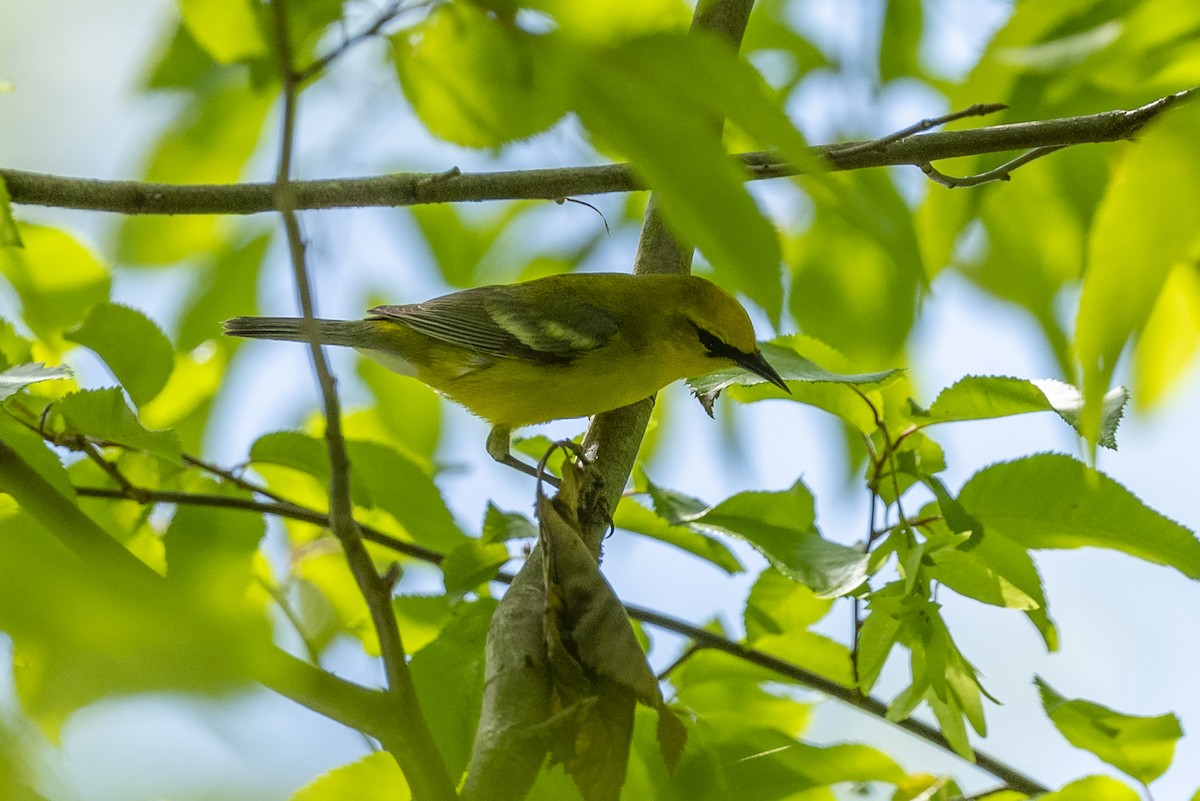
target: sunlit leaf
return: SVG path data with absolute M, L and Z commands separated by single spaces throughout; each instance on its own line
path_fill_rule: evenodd
M 1177 264 L 1171 270 L 1133 351 L 1133 385 L 1135 402 L 1144 408 L 1149 408 L 1160 402 L 1186 376 L 1200 347 L 1200 271 L 1195 263 Z
M 504 512 L 489 501 L 485 515 L 481 537 L 484 543 L 497 543 L 504 542 L 514 539 L 535 539 L 538 535 L 537 527 L 524 515 L 512 512 Z
M 730 368 L 687 380 L 693 391 L 709 414 L 716 396 L 727 388 L 732 388 L 731 396 L 744 403 L 765 399 L 789 399 L 815 406 L 838 416 L 867 433 L 875 429 L 874 416 L 858 392 L 885 386 L 904 373 L 897 369 L 869 373 L 847 374 L 825 369 L 799 353 L 797 347 L 805 351 L 822 350 L 833 355 L 813 341 L 800 337 L 784 337 L 772 342 L 760 343 L 760 349 L 767 360 L 789 384 L 791 395 L 786 394 L 760 377 L 740 369 Z
M 148 430 L 139 421 L 127 404 L 120 390 L 112 389 L 85 390 L 72 393 L 57 401 L 54 408 L 66 421 L 71 432 L 86 435 L 144 451 L 176 463 L 180 457 L 180 444 L 177 434 L 168 430 Z
M 790 489 L 779 492 L 742 492 L 687 520 L 694 525 L 742 538 L 766 556 L 778 570 L 809 587 L 820 597 L 837 597 L 857 587 L 866 577 L 867 556 L 864 552 L 825 540 L 816 529 L 814 499 L 802 481 L 797 481 Z
M 922 423 L 936 423 L 994 418 L 1040 411 L 1054 411 L 1081 434 L 1080 417 L 1083 406 L 1083 397 L 1075 387 L 1053 379 L 1032 380 L 993 376 L 967 376 L 941 392 L 929 408 L 923 410 L 911 404 L 914 419 Z M 1129 392 L 1118 386 L 1104 395 L 1098 440 L 1101 445 L 1116 450 L 1115 432 L 1123 415 Z
M 1030 549 L 1097 547 L 1118 550 L 1153 563 L 1173 567 L 1191 578 L 1200 578 L 1200 542 L 1191 531 L 1152 510 L 1120 484 L 1070 457 L 1054 454 L 1043 454 L 989 466 L 970 478 L 958 496 L 961 503 L 984 524 L 985 531 L 995 531 Z
M 388 751 L 376 751 L 354 762 L 324 773 L 297 791 L 290 797 L 290 801 L 346 801 L 352 798 L 361 801 L 400 801 L 411 798 L 411 792 L 407 782 L 394 757 Z
M 1088 257 L 1077 321 L 1077 346 L 1084 373 L 1085 405 L 1082 428 L 1090 440 L 1099 429 L 1101 401 L 1127 340 L 1145 325 L 1172 268 L 1186 257 L 1197 242 L 1197 229 L 1186 221 L 1200 217 L 1200 160 L 1195 155 L 1194 134 L 1200 123 L 1200 108 L 1193 103 L 1166 113 L 1139 134 L 1137 143 L 1129 149 L 1098 210 L 1090 235 Z
M 675 525 L 630 498 L 622 498 L 613 517 L 613 526 L 667 543 L 702 559 L 731 575 L 742 572 L 743 567 L 738 559 L 724 544 L 713 538 L 684 525 Z
M 100 303 L 91 307 L 83 321 L 64 334 L 65 338 L 88 347 L 99 355 L 136 404 L 140 406 L 154 398 L 166 385 L 174 364 L 173 347 L 159 327 L 139 311 L 119 304 Z
M 577 69 L 579 82 L 575 109 L 591 133 L 629 158 L 635 172 L 657 192 L 666 220 L 684 241 L 695 245 L 730 285 L 743 291 L 777 321 L 781 309 L 780 251 L 776 232 L 744 188 L 744 171 L 726 156 L 715 121 L 727 117 L 765 146 L 775 146 L 790 156 L 807 162 L 811 159 L 801 138 L 776 103 L 767 96 L 757 75 L 733 57 L 723 43 L 700 36 L 656 35 L 587 54 L 587 62 Z
M 194 39 L 218 62 L 224 64 L 266 55 L 268 51 L 266 42 L 260 29 L 255 11 L 258 6 L 250 0 L 178 0 L 184 23 Z
M 214 256 L 211 263 L 197 269 L 195 284 L 186 298 L 175 338 L 180 349 L 191 350 L 208 340 L 218 337 L 222 321 L 231 317 L 253 314 L 256 309 L 255 299 L 260 271 L 271 239 L 270 235 L 263 233 L 246 242 L 221 248 Z M 225 339 L 230 345 L 238 340 Z
M 8 279 L 21 301 L 24 321 L 42 340 L 51 340 L 58 332 L 79 322 L 89 307 L 108 298 L 111 281 L 107 268 L 76 239 L 64 231 L 39 225 L 21 224 L 19 230 L 25 245 L 23 249 L 7 248 L 0 250 L 0 273 Z
M 40 363 L 17 364 L 0 371 L 0 401 L 12 396 L 27 386 L 44 381 L 72 378 L 72 372 L 66 367 L 61 365 L 50 367 Z
M 402 634 L 406 653 L 412 656 L 438 637 L 452 617 L 454 611 L 451 598 L 446 595 L 400 595 L 394 597 L 392 603 Z
M 395 61 L 401 85 L 417 116 L 434 135 L 456 144 L 474 147 L 493 147 L 549 129 L 567 111 L 566 94 L 569 70 L 564 68 L 555 38 L 530 34 L 468 3 L 439 6 L 422 25 L 392 36 Z
M 24 462 L 34 470 L 63 497 L 73 498 L 74 492 L 71 482 L 58 456 L 48 448 L 44 440 L 33 431 L 20 424 L 8 414 L 0 411 L 0 442 L 17 453 Z
M 751 643 L 763 636 L 794 633 L 799 633 L 818 621 L 832 608 L 833 603 L 831 599 L 817 597 L 811 589 L 790 579 L 774 568 L 768 568 L 762 571 L 750 592 L 743 614 L 747 642 Z
M 1161 776 L 1170 766 L 1174 757 L 1176 742 L 1184 735 L 1178 719 L 1173 713 L 1151 717 L 1127 715 L 1088 701 L 1063 698 L 1041 678 L 1035 679 L 1045 711 L 1065 738 L 1072 744 L 1090 752 L 1144 784 L 1148 784 Z
M 1113 777 L 1097 775 L 1073 781 L 1056 791 L 1040 796 L 1038 801 L 1139 801 L 1142 797 L 1138 792 Z

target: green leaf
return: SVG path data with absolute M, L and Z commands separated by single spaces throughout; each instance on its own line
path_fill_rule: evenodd
M 65 338 L 88 347 L 100 356 L 138 407 L 154 398 L 165 386 L 174 366 L 173 347 L 159 327 L 140 312 L 130 307 L 109 303 L 99 303 L 92 307 L 79 325 L 63 334 Z
M 996 532 L 1030 549 L 1097 547 L 1118 550 L 1153 563 L 1173 567 L 1192 579 L 1200 579 L 1200 543 L 1192 532 L 1146 506 L 1123 486 L 1071 457 L 1055 454 L 1043 454 L 987 467 L 974 475 L 961 490 L 958 501 L 983 523 L 986 532 Z
M 747 643 L 754 643 L 758 638 L 769 635 L 796 634 L 804 631 L 826 615 L 833 605 L 832 599 L 817 597 L 811 589 L 790 579 L 774 568 L 767 568 L 762 572 L 750 591 L 743 614 Z
M 835 597 L 846 593 L 860 585 L 866 578 L 867 555 L 861 551 L 825 540 L 816 529 L 814 499 L 802 481 L 797 481 L 790 489 L 779 492 L 742 492 L 686 520 L 699 527 L 736 536 L 745 540 L 767 557 L 778 570 L 809 587 L 820 597 Z
M 1077 321 L 1077 348 L 1083 368 L 1085 405 L 1082 428 L 1090 440 L 1099 429 L 1101 402 L 1126 341 L 1144 326 L 1173 266 L 1185 259 L 1196 245 L 1197 229 L 1187 221 L 1200 217 L 1200 161 L 1194 152 L 1194 133 L 1200 126 L 1200 107 L 1187 103 L 1162 115 L 1139 133 L 1137 144 L 1129 148 L 1097 212 L 1089 236 L 1088 257 Z
M 674 546 L 706 561 L 731 575 L 739 573 L 744 569 L 737 557 L 721 542 L 685 525 L 673 525 L 667 520 L 630 498 L 622 498 L 613 517 L 613 525 L 618 528 L 636 533 Z
M 1071 782 L 1058 790 L 1038 797 L 1038 801 L 1141 801 L 1141 795 L 1127 785 L 1109 776 L 1096 775 Z
M 1187 375 L 1200 347 L 1200 271 L 1195 263 L 1183 263 L 1172 268 L 1147 322 L 1137 341 L 1133 356 L 1132 379 L 1135 401 L 1144 408 L 1148 408 L 1164 399 L 1173 388 Z
M 398 451 L 380 443 L 350 440 L 345 444 L 351 464 L 351 494 L 354 502 L 362 506 L 380 508 L 387 512 L 420 544 L 447 553 L 468 539 L 454 520 L 432 479 L 410 458 Z M 323 485 L 328 487 L 330 472 L 325 442 L 305 434 L 286 431 L 264 435 L 252 445 L 251 460 L 286 466 L 311 475 Z
M 51 487 L 60 495 L 67 498 L 74 499 L 74 489 L 66 471 L 58 456 L 50 449 L 42 438 L 6 413 L 0 411 L 0 443 L 10 448 Z
M 221 184 L 237 182 L 256 147 L 268 112 L 276 101 L 273 93 L 254 94 L 242 87 L 224 85 L 192 98 L 150 152 L 143 177 L 150 182 Z M 224 248 L 230 224 L 228 219 L 211 215 L 180 215 L 176 216 L 136 215 L 124 219 L 118 232 L 117 259 L 123 263 L 141 266 L 169 265 L 197 255 L 207 256 Z
M 488 629 L 496 604 L 494 600 L 484 599 L 456 606 L 452 617 L 437 638 L 412 656 L 411 668 L 418 699 L 423 709 L 430 710 L 427 717 L 433 738 L 452 776 L 458 777 L 466 767 L 480 716 L 485 672 L 484 648 Z
M 486 544 L 501 543 L 514 539 L 535 539 L 538 535 L 538 530 L 532 521 L 520 513 L 504 512 L 489 501 L 485 514 L 481 537 L 482 542 Z
M 396 380 L 396 375 L 372 360 L 364 358 L 357 361 L 356 370 L 376 399 L 372 409 L 384 431 L 408 453 L 432 464 L 442 431 L 442 402 L 435 391 L 419 381 Z
M 89 307 L 108 298 L 111 282 L 108 270 L 86 248 L 70 235 L 58 229 L 22 223 L 18 228 L 25 245 L 23 249 L 7 248 L 0 250 L 0 273 L 8 279 L 21 301 L 24 321 L 40 339 L 52 341 L 57 333 L 79 322 Z
M 65 396 L 56 403 L 55 409 L 64 419 L 72 432 L 86 435 L 113 442 L 146 452 L 172 462 L 179 462 L 181 448 L 178 436 L 170 430 L 151 431 L 143 427 L 127 404 L 120 390 L 115 388 L 79 391 Z
M 886 5 L 879 50 L 879 65 L 880 79 L 884 82 L 921 75 L 919 53 L 923 29 L 923 5 L 905 0 L 889 0 Z
M 1071 744 L 1088 751 L 1144 784 L 1148 784 L 1161 776 L 1173 762 L 1176 741 L 1184 735 L 1178 719 L 1173 713 L 1150 717 L 1127 715 L 1088 701 L 1064 698 L 1038 676 L 1034 681 L 1038 687 L 1044 709 L 1061 733 Z
M 481 584 L 493 578 L 498 570 L 510 559 L 507 549 L 503 543 L 486 544 L 478 540 L 470 539 L 449 551 L 440 566 L 443 573 L 446 592 L 452 594 L 460 594 L 472 591 Z
M 225 64 L 247 60 L 267 55 L 269 51 L 263 35 L 259 28 L 256 12 L 257 5 L 248 0 L 178 0 L 184 24 L 195 41 L 218 63 Z
M 11 200 L 5 181 L 0 176 L 0 247 L 10 247 L 21 248 L 23 245 L 18 227 L 12 213 Z
M 732 386 L 731 397 L 744 403 L 767 399 L 788 399 L 814 406 L 842 418 L 861 431 L 869 432 L 875 429 L 874 417 L 866 403 L 851 387 L 861 390 L 882 388 L 903 374 L 903 370 L 897 369 L 869 373 L 849 374 L 824 369 L 796 351 L 798 347 L 807 351 L 822 350 L 830 358 L 839 358 L 830 349 L 804 337 L 782 337 L 772 341 L 760 343 L 760 349 L 767 360 L 789 384 L 792 395 L 787 395 L 755 375 L 740 369 L 723 370 L 688 380 L 688 384 L 711 416 L 714 399 L 724 389 Z
M 454 4 L 437 7 L 421 25 L 391 37 L 399 82 L 416 115 L 431 133 L 450 142 L 471 147 L 494 147 L 547 130 L 567 112 L 566 98 L 570 71 L 562 62 L 556 37 L 532 35 L 471 4 Z
M 186 299 L 175 337 L 180 350 L 192 350 L 205 341 L 217 338 L 220 332 L 220 322 L 234 316 L 253 314 L 259 276 L 271 238 L 270 234 L 262 233 L 243 243 L 222 247 L 215 255 L 211 263 L 197 270 L 196 281 Z M 224 339 L 231 345 L 239 340 Z
M 777 322 L 781 311 L 780 251 L 777 234 L 744 187 L 745 171 L 726 155 L 716 121 L 727 117 L 765 147 L 778 147 L 787 157 L 811 161 L 802 139 L 748 65 L 737 60 L 725 43 L 705 36 L 661 34 L 634 40 L 612 48 L 581 49 L 578 54 L 576 108 L 582 122 L 594 135 L 629 158 L 635 173 L 655 190 L 666 220 L 684 242 L 697 246 L 729 286 L 741 289 Z
M 48 367 L 41 363 L 24 363 L 15 365 L 0 372 L 0 402 L 15 394 L 25 387 L 42 381 L 68 379 L 72 377 L 70 369 L 62 365 Z
M 292 795 L 290 801 L 366 801 L 394 801 L 411 798 L 411 791 L 403 774 L 392 755 L 386 751 L 376 751 L 352 763 L 336 768 L 321 775 Z
M 267 530 L 262 516 L 247 514 L 242 510 L 206 506 L 180 505 L 163 537 L 169 581 L 185 586 L 193 596 L 203 597 L 208 605 L 235 610 L 246 605 L 248 591 L 256 585 L 253 571 L 258 545 Z M 201 480 L 188 490 L 249 501 L 251 494 L 224 482 Z
M 1029 380 L 1007 377 L 967 376 L 941 392 L 929 408 L 924 411 L 910 402 L 910 409 L 915 420 L 923 424 L 985 419 L 1043 411 L 1053 411 L 1083 435 L 1080 418 L 1083 405 L 1083 396 L 1075 387 L 1053 379 Z M 1098 441 L 1103 446 L 1116 450 L 1115 432 L 1123 415 L 1129 392 L 1118 386 L 1104 395 Z
M 446 595 L 403 595 L 395 596 L 392 603 L 402 633 L 405 650 L 410 656 L 416 653 L 438 637 L 452 618 L 454 612 L 452 599 Z

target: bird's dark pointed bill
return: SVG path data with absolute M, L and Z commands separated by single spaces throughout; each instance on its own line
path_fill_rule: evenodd
M 784 380 L 772 366 L 766 361 L 761 352 L 756 351 L 751 354 L 745 354 L 738 361 L 739 366 L 759 376 L 790 394 L 790 390 Z

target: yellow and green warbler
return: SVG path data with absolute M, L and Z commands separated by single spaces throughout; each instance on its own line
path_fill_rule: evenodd
M 786 390 L 785 382 L 760 353 L 748 314 L 736 300 L 708 280 L 688 275 L 638 275 L 602 273 L 557 275 L 514 284 L 472 288 L 416 304 L 375 307 L 360 321 L 316 320 L 316 338 L 320 343 L 351 347 L 396 372 L 417 378 L 494 425 L 487 451 L 498 460 L 508 463 L 508 437 L 513 428 L 554 420 L 595 415 L 645 399 L 672 382 L 737 365 Z M 307 341 L 300 318 L 238 317 L 223 323 L 226 335 L 290 341 Z

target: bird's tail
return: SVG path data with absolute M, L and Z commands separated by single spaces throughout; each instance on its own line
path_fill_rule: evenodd
M 224 321 L 223 330 L 226 335 L 250 338 L 304 342 L 309 340 L 302 328 L 303 320 L 299 318 L 265 317 L 237 317 Z M 324 344 L 352 347 L 364 347 L 364 335 L 369 336 L 370 326 L 369 321 L 350 321 L 315 319 L 319 341 Z

